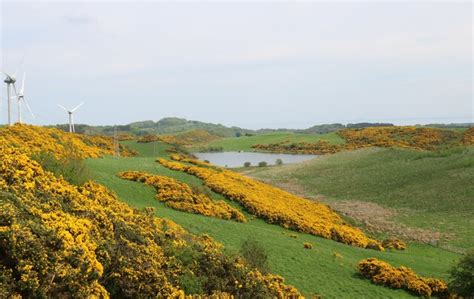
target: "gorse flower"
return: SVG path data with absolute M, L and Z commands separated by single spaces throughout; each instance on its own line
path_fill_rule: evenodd
M 28 156 L 39 147 L 61 157 L 66 149 L 63 145 L 54 146 L 53 140 L 73 139 L 75 145 L 88 148 L 87 157 L 106 152 L 95 145 L 81 143 L 80 137 L 54 130 L 22 125 L 0 130 L 0 297 L 83 298 L 145 298 L 158 297 L 185 298 L 183 277 L 196 276 L 201 282 L 201 293 L 195 295 L 247 298 L 256 293 L 261 297 L 298 298 L 302 295 L 294 288 L 284 284 L 282 277 L 269 274 L 263 274 L 249 268 L 237 258 L 222 254 L 222 246 L 209 237 L 191 235 L 173 222 L 155 217 L 153 213 L 140 212 L 119 201 L 115 194 L 98 184 L 90 182 L 78 187 L 47 171 Z M 30 142 L 23 130 L 31 130 L 35 138 L 44 138 L 44 145 L 37 140 Z M 18 130 L 19 138 L 14 137 L 11 132 Z M 8 141 L 17 142 L 14 148 Z M 240 285 L 233 284 L 236 279 Z M 59 136 L 51 136 L 52 132 Z M 191 255 L 192 263 L 188 262 Z
M 16 147 L 21 148 L 24 153 L 31 154 L 42 152 L 51 152 L 58 158 L 68 157 L 70 151 L 74 151 L 82 158 L 96 158 L 101 156 L 114 154 L 114 143 L 112 138 L 103 136 L 89 136 L 81 134 L 75 134 L 67 133 L 58 129 L 40 127 L 22 124 L 16 124 L 12 126 L 0 129 L 0 144 L 9 145 Z M 132 156 L 136 153 L 120 145 L 121 156 Z
M 157 193 L 156 198 L 161 201 L 165 202 L 166 205 L 172 208 L 183 211 L 224 219 L 232 219 L 241 222 L 246 222 L 245 216 L 241 212 L 222 201 L 214 201 L 205 194 L 195 192 L 186 184 L 169 177 L 156 175 L 153 175 L 138 171 L 119 172 L 118 177 L 129 180 L 141 182 L 154 187 Z
M 243 176 L 235 172 L 227 170 L 205 163 L 183 157 L 179 155 L 172 155 L 170 158 L 195 165 L 184 164 L 163 159 L 156 160 L 169 169 L 181 171 L 194 175 L 203 180 L 204 184 L 216 192 L 243 205 L 250 213 L 262 218 L 268 222 L 278 224 L 285 228 L 320 236 L 354 246 L 379 250 L 384 250 L 379 242 L 368 237 L 359 229 L 349 225 L 336 213 L 326 205 L 299 197 L 277 188 Z
M 338 131 L 337 134 L 344 139 L 345 143 L 341 144 L 332 144 L 324 140 L 313 142 L 288 143 L 288 141 L 272 144 L 256 144 L 251 147 L 262 151 L 307 154 L 327 154 L 339 152 L 345 150 L 351 150 L 374 146 L 379 147 L 393 147 L 408 148 L 420 150 L 434 150 L 441 145 L 459 145 L 460 133 L 452 130 L 439 129 L 435 128 L 421 128 L 408 126 L 402 127 L 397 127 L 372 127 L 360 129 L 346 129 Z M 474 140 L 474 129 L 466 130 L 461 144 L 473 144 Z
M 402 267 L 396 268 L 385 262 L 372 258 L 366 259 L 359 262 L 358 266 L 358 270 L 361 275 L 369 279 L 376 284 L 380 284 L 399 289 L 405 289 L 417 295 L 428 297 L 432 295 L 440 296 L 443 295 L 447 295 L 448 291 L 447 285 L 444 281 L 437 279 L 418 276 L 414 271 L 406 267 Z

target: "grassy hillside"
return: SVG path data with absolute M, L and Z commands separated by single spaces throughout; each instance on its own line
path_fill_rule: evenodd
M 329 142 L 332 144 L 339 144 L 344 143 L 344 140 L 335 133 L 331 133 L 318 135 L 287 133 L 280 133 L 271 133 L 259 135 L 227 138 L 217 140 L 209 142 L 206 146 L 215 147 L 222 147 L 224 151 L 236 151 L 240 150 L 245 151 L 253 151 L 252 145 L 259 144 L 272 144 L 287 141 L 290 143 L 309 142 L 315 142 L 319 140 L 324 140 Z M 195 150 L 199 150 L 198 146 Z
M 411 150 L 374 148 L 340 153 L 321 157 L 301 164 L 253 170 L 250 175 L 278 184 L 290 186 L 312 196 L 323 195 L 337 207 L 342 203 L 357 201 L 374 203 L 382 207 L 395 209 L 396 213 L 391 215 L 393 221 L 415 227 L 443 232 L 448 235 L 441 238 L 441 244 L 466 248 L 474 246 L 474 201 L 474 147 L 460 147 L 438 152 L 427 152 Z
M 356 275 L 355 265 L 361 258 L 376 257 L 396 265 L 406 265 L 423 275 L 445 278 L 448 270 L 458 255 L 432 246 L 412 243 L 406 251 L 391 251 L 381 252 L 353 247 L 311 235 L 293 232 L 276 225 L 268 224 L 244 212 L 249 221 L 248 223 L 240 223 L 186 213 L 171 209 L 155 199 L 153 188 L 143 184 L 120 179 L 114 175 L 121 171 L 140 170 L 169 176 L 192 185 L 202 185 L 200 180 L 185 173 L 166 169 L 154 161 L 156 156 L 167 156 L 165 143 L 152 143 L 140 144 L 127 140 L 126 145 L 139 152 L 140 156 L 131 158 L 121 158 L 107 157 L 99 159 L 88 159 L 87 163 L 95 179 L 117 193 L 120 199 L 135 207 L 155 207 L 157 215 L 171 219 L 193 233 L 199 234 L 206 233 L 225 245 L 226 251 L 237 252 L 244 241 L 251 237 L 257 239 L 266 249 L 269 255 L 269 262 L 272 271 L 285 277 L 287 282 L 295 286 L 307 295 L 315 293 L 321 294 L 325 298 L 408 298 L 412 296 L 404 291 L 390 289 L 374 285 Z M 309 242 L 315 246 L 311 251 L 303 248 L 303 242 Z M 223 198 L 218 195 L 211 192 L 215 198 Z M 231 202 L 235 207 L 239 206 Z

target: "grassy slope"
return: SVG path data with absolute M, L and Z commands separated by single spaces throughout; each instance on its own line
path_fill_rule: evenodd
M 155 207 L 158 216 L 171 219 L 190 231 L 197 234 L 206 233 L 225 245 L 226 250 L 237 252 L 242 242 L 250 237 L 259 240 L 267 250 L 272 271 L 285 277 L 288 283 L 293 284 L 307 295 L 318 293 L 327 298 L 406 298 L 413 297 L 402 290 L 393 290 L 371 284 L 367 280 L 358 278 L 356 274 L 355 265 L 359 260 L 369 257 L 378 257 L 396 265 L 408 265 L 423 275 L 430 275 L 445 278 L 448 269 L 458 257 L 458 255 L 425 245 L 411 244 L 408 250 L 404 252 L 396 251 L 380 252 L 351 247 L 340 243 L 305 234 L 295 233 L 299 238 L 288 237 L 291 232 L 276 225 L 271 225 L 257 219 L 252 219 L 245 224 L 181 212 L 171 209 L 154 199 L 154 192 L 151 187 L 117 178 L 115 174 L 120 171 L 131 170 L 142 170 L 171 176 L 190 184 L 201 184 L 200 180 L 186 174 L 166 169 L 154 162 L 154 156 L 166 154 L 164 144 L 139 144 L 128 142 L 131 147 L 139 151 L 142 157 L 128 158 L 118 158 L 108 157 L 100 159 L 92 159 L 87 162 L 96 180 L 115 191 L 122 200 L 137 208 L 148 207 Z M 311 242 L 315 248 L 311 250 L 303 249 L 303 242 Z M 342 258 L 335 257 L 334 253 L 342 254 Z
M 251 136 L 234 137 L 221 139 L 209 142 L 207 146 L 219 147 L 222 146 L 225 151 L 235 151 L 239 150 L 248 151 L 252 151 L 251 146 L 257 144 L 268 144 L 282 142 L 287 140 L 291 143 L 304 142 L 315 142 L 319 140 L 325 140 L 331 143 L 338 144 L 345 141 L 335 133 L 331 133 L 319 135 L 311 134 L 276 133 L 269 133 L 271 134 L 266 134 Z
M 318 158 L 302 164 L 254 170 L 250 175 L 276 182 L 290 181 L 302 187 L 311 195 L 321 194 L 336 200 L 357 200 L 374 202 L 383 206 L 397 209 L 400 213 L 396 220 L 409 225 L 428 229 L 433 228 L 457 235 L 456 239 L 449 242 L 449 244 L 465 248 L 474 246 L 474 147 L 453 149 L 439 153 L 423 152 L 411 150 L 391 149 L 369 149 L 339 153 Z

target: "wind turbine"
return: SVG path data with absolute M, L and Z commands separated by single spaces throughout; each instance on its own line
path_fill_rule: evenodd
M 10 126 L 12 125 L 11 114 L 11 106 L 10 87 L 12 86 L 15 93 L 17 95 L 15 83 L 16 81 L 16 72 L 12 75 L 9 74 L 5 72 L 2 72 L 5 76 L 4 82 L 7 84 L 7 90 L 8 116 L 8 125 Z
M 9 74 L 5 72 L 2 72 L 5 76 L 4 82 L 7 84 L 7 92 L 8 112 L 8 125 L 10 126 L 12 125 L 11 110 L 11 104 L 10 87 L 13 87 L 16 96 L 17 95 L 16 86 L 15 87 L 16 79 L 16 75 L 19 69 L 19 68 L 23 66 L 24 59 L 24 55 L 21 60 L 20 66 L 17 69 L 14 74 Z
M 24 74 L 20 91 L 16 96 L 12 97 L 17 99 L 18 111 L 18 121 L 21 125 L 22 121 L 22 112 L 21 108 L 22 106 L 22 102 L 24 102 L 28 110 L 33 118 L 35 117 L 29 105 L 24 96 L 24 90 L 26 73 L 24 73 Z
M 67 109 L 63 106 L 59 104 L 57 105 L 61 108 L 68 113 L 69 119 L 69 132 L 71 133 L 75 133 L 74 123 L 73 118 L 73 112 L 75 111 L 85 103 L 83 102 L 74 108 L 70 110 Z

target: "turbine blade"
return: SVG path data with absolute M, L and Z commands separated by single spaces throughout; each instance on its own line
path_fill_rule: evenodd
M 30 113 L 33 118 L 37 118 L 36 117 L 32 111 L 32 110 L 29 105 L 26 99 L 27 98 L 23 98 L 23 100 L 27 109 Z
M 25 82 L 26 72 L 25 72 L 23 77 L 22 84 L 20 91 L 20 92 L 23 96 L 24 92 L 24 86 Z
M 68 112 L 68 110 L 63 106 L 59 104 L 56 104 L 65 111 Z
M 83 102 L 77 106 L 70 111 L 73 112 L 75 111 L 85 103 Z
M 22 68 L 24 63 L 25 55 L 23 55 L 20 61 L 20 63 L 17 69 L 14 74 L 14 76 L 16 76 L 20 68 Z

